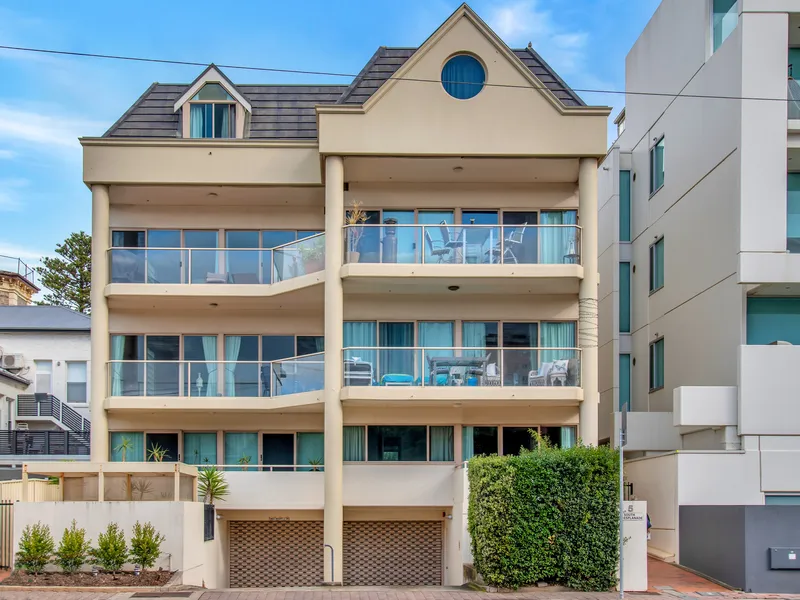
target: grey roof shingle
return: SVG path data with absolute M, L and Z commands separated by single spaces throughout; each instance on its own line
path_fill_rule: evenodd
M 64 307 L 30 305 L 32 306 L 6 306 L 0 307 L 0 331 L 56 331 L 89 332 L 91 319 L 87 316 Z
M 245 138 L 281 140 L 317 140 L 317 130 L 315 104 L 361 105 L 415 53 L 417 48 L 398 48 L 380 47 L 350 85 L 236 85 L 236 89 L 252 104 L 252 112 L 245 133 Z M 174 104 L 192 84 L 166 84 L 154 83 L 106 133 L 103 137 L 128 137 L 173 138 L 179 137 L 180 112 L 174 112 Z M 586 106 L 583 101 L 533 49 L 527 48 L 511 50 L 544 85 L 554 93 L 565 106 Z

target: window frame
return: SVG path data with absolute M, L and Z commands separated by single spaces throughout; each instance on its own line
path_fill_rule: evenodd
M 632 206 L 632 178 L 630 169 L 620 169 L 619 174 L 619 242 L 631 242 L 632 235 L 631 226 L 632 216 L 631 212 Z M 624 197 L 625 207 L 627 209 L 623 213 L 623 180 L 627 180 L 627 192 Z
M 652 295 L 662 289 L 665 284 L 665 236 L 662 235 L 651 244 L 649 248 L 649 294 Z M 658 250 L 659 244 L 661 249 L 661 263 L 660 274 L 661 278 L 660 285 L 657 285 L 656 276 L 656 270 L 654 266 L 658 267 Z
M 649 377 L 648 381 L 649 393 L 659 391 L 665 387 L 665 347 L 664 336 L 660 336 L 649 344 Z M 660 347 L 661 377 L 660 385 L 653 385 L 658 383 L 655 376 L 655 359 L 660 358 L 656 354 L 659 350 Z
M 66 371 L 66 396 L 65 400 L 68 404 L 75 405 L 84 405 L 89 403 L 89 368 L 88 361 L 84 360 L 72 360 L 70 361 L 65 361 Z M 70 381 L 70 364 L 82 364 L 84 368 L 84 381 Z M 75 384 L 84 384 L 84 399 L 82 400 L 70 401 L 70 383 Z
M 632 282 L 632 267 L 630 261 L 619 261 L 619 312 L 618 316 L 619 320 L 619 324 L 618 329 L 620 333 L 630 334 L 632 329 L 632 296 L 631 292 Z M 623 272 L 627 274 L 627 285 L 623 291 Z M 623 311 L 623 298 L 627 300 L 627 311 Z M 623 328 L 623 321 L 627 321 L 627 327 Z
M 649 154 L 650 176 L 649 182 L 650 198 L 651 198 L 664 187 L 665 183 L 665 134 L 661 134 L 650 147 Z M 659 185 L 655 185 L 656 181 L 655 176 L 656 172 L 657 148 L 660 144 L 662 148 L 661 173 L 661 181 Z
M 736 25 L 725 37 L 721 39 L 719 46 L 715 46 L 715 0 L 708 0 L 709 36 L 709 58 L 715 54 L 724 44 L 727 39 L 739 25 L 739 0 L 734 0 L 732 7 L 737 16 L 737 21 Z M 720 21 L 720 25 L 722 25 L 722 21 Z
M 186 115 L 184 125 L 184 137 L 188 139 L 209 140 L 217 140 L 238 139 L 240 130 L 239 123 L 243 116 L 240 104 L 222 82 L 209 80 L 204 83 L 191 98 L 184 103 L 181 109 Z M 196 105 L 212 105 L 211 114 L 211 128 L 212 136 L 192 137 L 191 132 L 192 127 L 191 114 L 191 107 Z M 215 137 L 216 105 L 227 105 L 229 108 L 229 117 L 232 116 L 233 123 L 229 124 L 229 131 L 230 135 L 226 137 Z M 207 100 L 195 100 L 194 98 L 201 93 L 204 87 L 210 84 L 217 84 L 230 96 L 230 99 Z
M 466 101 L 471 100 L 478 96 L 486 87 L 489 75 L 487 65 L 480 57 L 473 53 L 466 51 L 459 51 L 447 57 L 442 64 L 439 74 L 441 88 L 450 99 L 461 101 Z M 456 82 L 448 81 L 447 83 L 453 85 L 480 85 L 480 89 L 474 94 L 465 98 L 460 98 L 453 93 L 446 85 L 444 79 L 444 71 L 451 61 L 461 56 L 465 56 L 470 58 L 477 62 L 482 69 L 483 73 L 483 80 L 480 84 L 467 82 Z

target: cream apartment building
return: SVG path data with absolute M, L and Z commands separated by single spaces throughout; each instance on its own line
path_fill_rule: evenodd
M 756 592 L 800 592 L 800 577 L 786 549 L 794 544 L 800 516 L 800 414 L 797 407 L 797 374 L 800 363 L 800 257 L 797 246 L 800 180 L 798 85 L 795 79 L 800 62 L 800 1 L 663 0 L 625 61 L 628 92 L 659 92 L 663 95 L 628 94 L 624 113 L 617 120 L 621 133 L 599 168 L 600 204 L 600 440 L 616 440 L 619 407 L 629 404 L 626 474 L 635 497 L 647 500 L 652 524 L 650 550 L 740 588 Z
M 91 187 L 93 207 L 92 363 L 92 462 L 143 460 L 162 449 L 166 460 L 224 468 L 232 494 L 218 505 L 218 532 L 224 538 L 225 585 L 394 584 L 460 584 L 471 560 L 466 525 L 464 460 L 477 453 L 514 453 L 533 445 L 532 428 L 559 445 L 597 442 L 597 167 L 605 152 L 608 108 L 586 106 L 532 48 L 511 49 L 465 4 L 418 48 L 379 48 L 350 85 L 244 85 L 211 64 L 192 84 L 153 84 L 102 138 L 83 138 L 85 182 Z

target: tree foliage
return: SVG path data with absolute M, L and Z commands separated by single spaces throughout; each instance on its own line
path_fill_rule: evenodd
M 106 532 L 99 534 L 97 548 L 91 549 L 92 560 L 93 564 L 99 565 L 105 572 L 115 573 L 121 569 L 128 557 L 128 550 L 123 530 L 116 524 L 112 522 L 108 526 Z
M 45 566 L 49 563 L 54 551 L 54 541 L 48 526 L 37 522 L 36 524 L 28 525 L 24 528 L 19 542 L 16 560 L 16 567 L 29 573 L 36 574 L 43 572 Z
M 56 257 L 42 257 L 42 266 L 36 268 L 41 284 L 50 291 L 44 295 L 43 301 L 39 304 L 63 306 L 84 314 L 89 314 L 91 305 L 90 299 L 91 279 L 91 236 L 82 231 L 67 236 L 64 242 L 56 245 Z
M 141 565 L 142 569 L 152 568 L 160 555 L 160 548 L 165 539 L 165 536 L 157 532 L 152 524 L 148 522 L 143 525 L 137 521 L 133 527 L 133 535 L 131 539 L 131 545 L 130 556 L 133 560 L 135 564 Z
M 70 528 L 65 528 L 63 534 L 60 544 L 55 553 L 56 562 L 62 569 L 66 573 L 73 573 L 79 571 L 88 560 L 90 551 L 91 542 L 87 539 L 85 529 L 77 527 L 76 521 L 73 520 Z
M 469 461 L 468 474 L 470 487 L 468 521 L 475 567 L 489 585 L 516 588 L 541 581 L 566 585 L 582 590 L 605 591 L 615 586 L 618 557 L 618 456 L 613 449 L 580 446 L 563 450 L 540 445 L 539 449 L 519 456 L 502 456 L 474 457 Z

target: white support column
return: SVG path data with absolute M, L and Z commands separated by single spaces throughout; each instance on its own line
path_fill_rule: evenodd
M 344 199 L 344 170 L 342 156 L 328 156 L 325 165 L 326 186 L 325 191 L 326 228 L 325 239 L 325 305 L 324 312 L 325 354 L 324 377 L 325 425 L 324 448 L 324 581 L 326 585 L 341 585 L 343 580 L 343 501 L 342 497 L 343 475 L 343 412 L 340 397 L 343 374 L 342 370 L 343 326 L 343 289 L 340 274 L 343 251 Z
M 110 246 L 109 215 L 109 191 L 107 185 L 92 185 L 92 267 L 91 290 L 91 394 L 90 402 L 91 418 L 91 461 L 96 462 L 105 462 L 109 460 L 108 442 L 108 421 L 104 403 L 107 392 L 107 362 L 110 358 L 109 324 L 107 299 L 104 294 L 104 289 L 108 279 L 108 250 Z
M 579 308 L 578 343 L 581 350 L 581 383 L 584 395 L 580 408 L 579 436 L 585 444 L 598 445 L 598 416 L 599 398 L 598 375 L 598 245 L 597 158 L 581 158 L 579 166 L 579 213 L 581 229 L 581 253 L 584 276 L 579 289 Z

